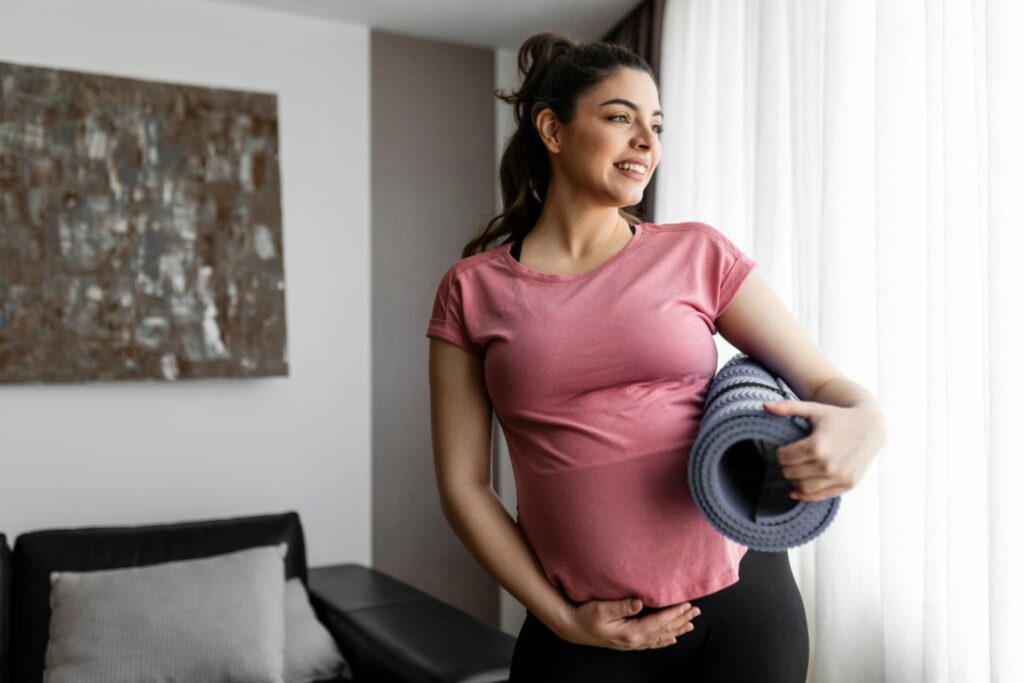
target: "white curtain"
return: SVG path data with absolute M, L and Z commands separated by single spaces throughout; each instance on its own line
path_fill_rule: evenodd
M 842 372 L 877 396 L 888 419 L 888 443 L 857 487 L 847 494 L 833 525 L 813 542 L 789 551 L 812 630 L 809 682 L 1024 681 L 1024 447 L 1016 437 L 1015 388 L 1024 386 L 1024 217 L 1024 3 L 1019 0 L 667 0 L 663 38 L 661 89 L 665 128 L 654 221 L 702 220 L 720 228 L 754 259 L 795 316 Z M 736 351 L 719 338 L 721 363 Z

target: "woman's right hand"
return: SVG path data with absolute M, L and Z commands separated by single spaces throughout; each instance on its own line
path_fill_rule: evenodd
M 564 639 L 575 643 L 621 650 L 638 650 L 659 648 L 674 644 L 677 638 L 693 629 L 692 621 L 701 611 L 687 602 L 668 606 L 640 617 L 633 616 L 643 608 L 642 602 L 636 598 L 608 601 L 592 600 L 571 608 L 569 621 L 564 633 L 558 634 Z

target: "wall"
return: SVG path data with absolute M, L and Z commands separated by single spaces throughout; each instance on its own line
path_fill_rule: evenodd
M 514 519 L 517 515 L 517 496 L 514 476 L 507 444 L 499 422 L 495 416 L 493 423 L 493 446 L 495 461 L 495 488 L 505 507 Z M 517 61 L 518 49 L 499 48 L 495 50 L 495 87 L 510 92 L 517 90 L 520 84 Z M 515 130 L 512 106 L 499 99 L 494 98 L 496 177 L 500 166 L 501 155 L 508 140 Z M 498 585 L 501 617 L 501 628 L 510 634 L 517 635 L 526 616 L 526 608 L 511 593 Z M 495 207 L 500 209 L 502 205 L 500 183 L 495 182 Z
M 436 482 L 431 441 L 428 366 L 429 340 L 425 334 L 436 289 L 444 272 L 461 257 L 461 249 L 493 213 L 495 172 L 494 137 L 494 51 L 375 30 L 371 35 L 373 284 L 373 528 L 374 566 L 416 586 L 494 626 L 499 626 L 498 585 L 472 556 L 442 514 Z
M 368 28 L 222 4 L 194 1 L 93 0 L 89 3 L 0 0 L 0 61 L 188 84 L 275 92 L 278 96 L 289 370 L 288 378 L 90 383 L 75 385 L 0 385 L 0 528 L 10 536 L 44 527 L 151 523 L 297 510 L 303 519 L 310 565 L 344 561 L 370 562 L 370 511 L 369 156 Z

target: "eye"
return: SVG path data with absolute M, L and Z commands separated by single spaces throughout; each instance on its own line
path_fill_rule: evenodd
M 630 117 L 626 114 L 618 114 L 608 117 L 608 120 L 622 119 L 626 119 L 627 123 Z M 655 129 L 659 136 L 663 133 L 664 129 L 663 125 L 659 124 L 655 124 L 652 128 Z

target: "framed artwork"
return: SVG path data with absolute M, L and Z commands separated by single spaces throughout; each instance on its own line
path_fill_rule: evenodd
M 0 62 L 0 383 L 275 376 L 288 374 L 277 108 L 275 94 L 155 82 Z

